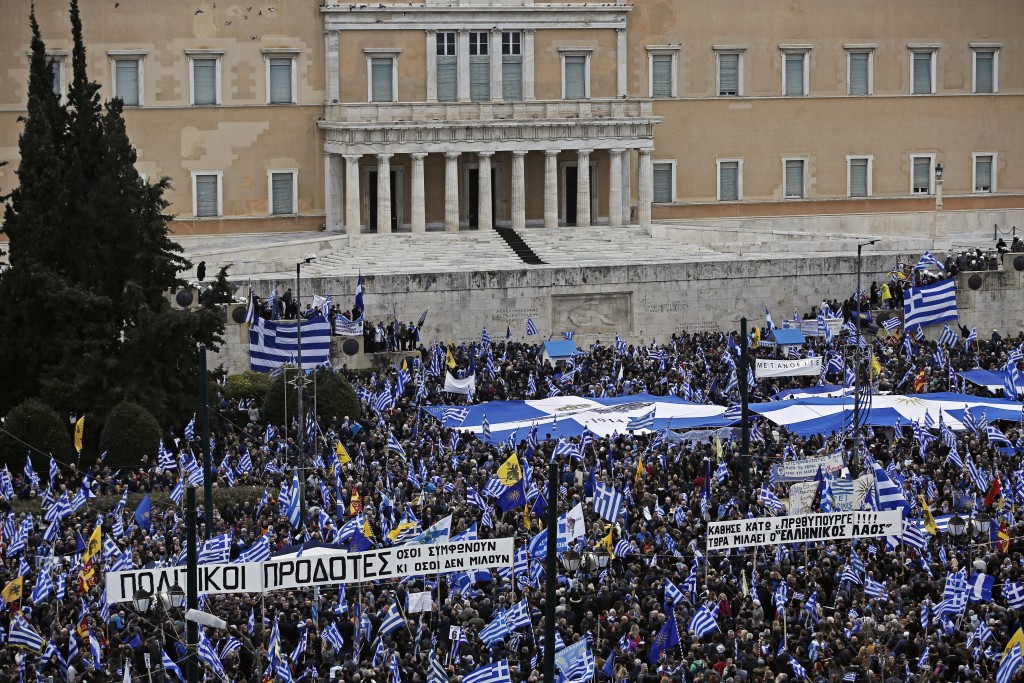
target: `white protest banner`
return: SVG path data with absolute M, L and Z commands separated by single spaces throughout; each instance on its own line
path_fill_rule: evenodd
M 216 594 L 246 592 L 260 592 L 401 578 L 410 575 L 483 569 L 513 565 L 514 538 L 504 538 L 428 545 L 408 545 L 351 553 L 340 550 L 303 557 L 284 557 L 256 563 L 198 565 L 199 594 Z M 107 573 L 106 578 L 107 599 L 111 602 L 128 602 L 140 588 L 154 593 L 166 592 L 174 585 L 184 587 L 186 583 L 186 567 L 151 569 Z
M 428 612 L 432 609 L 431 591 L 423 591 L 425 592 L 408 593 L 408 613 Z
M 335 334 L 342 336 L 363 336 L 363 329 L 364 320 L 361 316 L 357 321 L 352 321 L 338 314 L 335 319 Z
M 788 376 L 816 376 L 820 375 L 822 361 L 820 357 L 784 360 L 756 359 L 756 378 L 762 378 Z
M 902 510 L 886 511 L 865 511 L 834 513 L 816 513 L 778 517 L 769 517 L 708 523 L 707 536 L 707 550 L 770 545 L 811 541 L 825 541 L 888 536 L 900 536 L 902 532 Z
M 555 653 L 555 663 L 557 668 L 563 671 L 569 670 L 575 661 L 581 660 L 584 656 L 584 651 L 588 644 L 586 638 L 581 640 Z
M 446 370 L 445 377 L 444 391 L 450 393 L 461 394 L 471 396 L 475 393 L 475 374 L 463 379 L 456 379 Z
M 790 486 L 787 510 L 790 516 L 810 513 L 812 505 L 818 485 L 817 482 L 809 481 L 811 482 L 801 482 L 795 483 Z
M 774 466 L 776 481 L 783 482 L 805 481 L 814 479 L 820 466 L 823 475 L 833 474 L 841 470 L 844 466 L 842 453 L 834 453 L 830 455 L 800 460 L 789 460 Z

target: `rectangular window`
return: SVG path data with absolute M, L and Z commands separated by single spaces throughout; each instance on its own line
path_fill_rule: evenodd
M 219 92 L 219 57 L 214 57 L 191 57 L 192 99 L 192 105 L 216 105 L 220 103 Z
M 786 159 L 784 165 L 785 171 L 784 175 L 785 193 L 785 198 L 801 198 L 805 197 L 805 160 L 801 159 Z
M 587 99 L 589 90 L 588 75 L 588 55 L 563 55 L 563 99 Z
M 437 32 L 436 37 L 436 57 L 437 99 L 442 102 L 458 100 L 458 72 L 456 32 Z
M 718 96 L 737 96 L 742 95 L 741 86 L 741 53 L 737 52 L 717 52 L 718 69 Z
M 871 62 L 872 54 L 868 51 L 848 51 L 848 94 L 852 96 L 866 96 L 871 94 Z
M 125 106 L 140 106 L 140 59 L 115 59 L 114 64 L 114 95 L 120 98 Z
M 933 50 L 920 50 L 911 52 L 912 62 L 911 70 L 912 85 L 911 94 L 934 94 L 934 56 L 935 54 Z
M 870 196 L 870 158 L 866 157 L 848 157 L 848 196 L 852 198 L 866 198 Z
M 394 80 L 394 59 L 390 57 L 371 57 L 370 62 L 371 86 L 371 102 L 391 102 L 395 101 L 393 84 Z
M 491 99 L 490 89 L 490 52 L 489 48 L 490 32 L 469 32 L 469 39 L 470 101 L 487 101 Z
M 651 52 L 649 61 L 650 77 L 650 96 L 656 98 L 667 98 L 675 96 L 675 65 L 676 57 L 674 53 L 656 52 Z
M 296 213 L 296 171 L 292 170 L 284 171 L 269 171 L 270 213 L 274 215 L 287 215 Z
M 974 49 L 974 94 L 992 94 L 997 92 L 997 51 L 993 49 Z
M 653 203 L 670 203 L 674 201 L 675 181 L 674 183 L 675 167 L 674 162 L 653 162 Z
M 741 160 L 718 160 L 718 197 L 719 201 L 739 201 L 741 198 Z
M 193 215 L 198 218 L 217 217 L 221 215 L 221 189 L 220 185 L 221 173 L 196 173 L 192 174 L 193 184 Z
M 916 194 L 927 195 L 933 192 L 932 186 L 934 157 L 930 156 L 911 156 L 911 193 Z
M 522 32 L 502 32 L 502 98 L 507 101 L 519 101 L 523 100 L 522 83 Z
M 974 154 L 974 193 L 995 193 L 995 154 Z
M 268 101 L 272 104 L 295 104 L 293 71 L 295 62 L 292 57 L 271 57 L 267 60 L 268 76 Z
M 783 74 L 784 84 L 784 95 L 789 96 L 807 96 L 806 80 L 807 62 L 808 57 L 807 52 L 784 52 L 784 70 Z

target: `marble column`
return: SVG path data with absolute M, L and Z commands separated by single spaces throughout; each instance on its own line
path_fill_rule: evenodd
M 335 154 L 326 153 L 324 157 L 325 205 L 325 227 L 327 231 L 339 231 L 343 229 L 343 194 L 341 157 Z
M 479 159 L 478 172 L 479 189 L 478 194 L 478 224 L 480 230 L 489 230 L 493 228 L 491 165 L 492 152 L 481 152 L 477 154 Z
M 639 182 L 638 193 L 638 221 L 641 228 L 649 228 L 651 224 L 651 209 L 653 198 L 653 169 L 651 157 L 651 150 L 643 149 L 638 151 L 638 165 Z
M 390 162 L 391 154 L 378 154 L 377 177 L 377 234 L 391 233 L 392 205 L 390 175 Z
M 610 227 L 621 227 L 623 223 L 622 198 L 622 161 L 623 149 L 611 149 L 609 153 L 609 188 L 608 211 Z
M 544 200 L 544 228 L 558 228 L 558 191 L 557 162 L 558 150 L 545 150 Z
M 459 205 L 458 182 L 458 162 L 459 152 L 446 152 L 445 157 L 445 232 L 459 232 Z
M 420 152 L 411 153 L 411 232 L 425 232 L 425 196 L 424 163 L 426 153 Z
M 511 210 L 512 229 L 519 231 L 526 227 L 525 209 L 525 159 L 526 151 L 512 151 L 512 177 Z
M 589 227 L 591 223 L 590 166 L 589 156 L 592 150 L 586 149 L 577 150 L 577 177 L 576 212 L 577 218 L 576 223 L 577 227 Z
M 346 232 L 351 235 L 356 235 L 360 233 L 361 227 L 360 194 L 359 163 L 361 155 L 343 155 L 346 162 L 345 183 L 345 222 Z

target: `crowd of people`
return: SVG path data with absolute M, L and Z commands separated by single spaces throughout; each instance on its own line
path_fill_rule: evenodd
M 316 415 L 308 469 L 296 476 L 298 421 L 272 425 L 260 418 L 259 409 L 215 411 L 211 473 L 216 489 L 251 487 L 252 499 L 218 505 L 208 530 L 199 511 L 199 538 L 227 540 L 220 550 L 209 540 L 202 551 L 229 561 L 294 552 L 317 545 L 359 549 L 404 542 L 450 515 L 452 538 L 515 538 L 515 566 L 301 591 L 206 596 L 201 609 L 227 621 L 227 629 L 203 628 L 199 667 L 204 680 L 456 683 L 493 662 L 507 661 L 510 680 L 534 682 L 544 679 L 545 563 L 530 550 L 551 503 L 563 514 L 582 503 L 585 528 L 569 547 L 585 558 L 576 571 L 558 565 L 555 651 L 585 641 L 583 666 L 557 680 L 701 683 L 812 681 L 992 681 L 1024 616 L 1024 550 L 1015 505 L 1024 504 L 1019 425 L 1000 424 L 1011 446 L 989 440 L 985 432 L 939 433 L 922 445 L 910 426 L 799 437 L 772 423 L 757 424 L 749 474 L 743 471 L 738 430 L 679 441 L 657 431 L 594 436 L 572 455 L 548 429 L 496 446 L 428 416 L 422 407 L 468 403 L 443 391 L 445 373 L 477 372 L 476 394 L 468 402 L 544 397 L 553 389 L 570 396 L 675 395 L 697 402 L 735 404 L 736 334 L 682 333 L 649 345 L 606 340 L 582 349 L 570 368 L 544 362 L 540 344 L 510 340 L 468 345 L 418 346 L 421 360 L 404 381 L 398 368 L 366 378 L 344 371 L 364 401 L 362 415 Z M 156 683 L 183 679 L 188 662 L 183 612 L 169 607 L 140 612 L 129 602 L 109 603 L 104 595 L 104 572 L 179 564 L 184 554 L 183 480 L 196 481 L 196 430 L 179 426 L 136 467 L 114 471 L 101 461 L 87 469 L 53 461 L 48 472 L 11 470 L 3 497 L 1 586 L 22 581 L 0 622 L 10 646 L 38 636 L 30 646 L 0 648 L 0 680 L 108 681 L 126 678 Z M 990 515 L 993 528 L 966 543 L 944 529 L 911 542 L 880 538 L 707 551 L 707 522 L 784 514 L 788 485 L 774 481 L 772 464 L 838 452 L 850 468 L 855 441 L 863 475 L 876 462 L 901 489 L 913 518 Z M 985 391 L 955 378 L 959 370 L 1020 364 L 1021 333 L 947 344 L 897 333 L 868 337 L 881 370 L 843 357 L 840 344 L 813 337 L 796 355 L 828 358 L 824 376 L 756 380 L 750 401 L 763 401 L 786 389 L 848 382 L 852 371 L 878 392 Z M 513 453 L 521 464 L 528 506 L 503 510 L 495 473 Z M 611 522 L 594 513 L 593 497 L 597 485 L 614 487 L 626 500 L 625 514 Z M 981 577 L 982 590 L 965 604 L 949 607 L 948 581 Z M 284 507 L 297 476 L 304 478 L 309 514 L 297 521 Z M 547 501 L 547 463 L 558 463 L 559 500 Z M 408 612 L 407 595 L 430 591 L 430 611 Z M 515 609 L 529 617 L 513 628 L 484 631 Z M 854 300 L 822 303 L 851 320 Z M 813 511 L 830 509 L 828 492 L 816 494 Z M 712 616 L 714 628 L 693 628 L 696 614 Z M 864 293 L 864 306 L 883 304 L 881 291 Z M 150 510 L 133 509 L 141 495 L 153 496 Z M 97 525 L 103 548 L 88 558 Z M 774 355 L 781 351 L 754 345 L 751 354 Z M 603 568 L 594 559 L 598 551 L 611 559 Z M 391 393 L 384 405 L 370 398 Z

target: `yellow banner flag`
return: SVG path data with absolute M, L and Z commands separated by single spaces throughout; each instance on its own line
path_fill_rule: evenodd
M 637 467 L 635 475 L 635 481 L 639 481 L 644 476 L 645 472 L 643 464 L 643 460 L 641 456 L 638 460 Z
M 10 603 L 20 602 L 22 596 L 24 585 L 24 576 L 19 576 L 13 580 L 0 592 L 5 602 Z
M 522 479 L 522 470 L 516 453 L 514 453 L 497 469 L 497 477 L 504 486 L 512 486 L 517 483 Z
M 98 553 L 102 546 L 101 524 L 97 526 L 87 542 L 83 557 L 84 562 L 88 562 L 92 557 Z
M 723 454 L 723 450 L 721 441 L 720 437 L 716 435 L 715 440 L 715 449 L 717 460 L 721 461 Z
M 74 445 L 76 452 L 81 453 L 83 446 L 84 420 L 84 416 L 82 416 L 76 422 L 74 434 Z
M 932 513 L 924 497 L 925 496 L 919 496 L 919 502 L 921 503 L 923 511 L 924 527 L 927 532 L 932 535 L 936 535 L 938 531 L 937 525 Z
M 352 460 L 344 446 L 338 441 L 336 448 L 336 455 L 338 459 L 338 462 L 341 466 L 352 462 Z
M 1024 647 L 1024 632 L 1020 627 L 1016 632 L 1009 641 L 1005 647 L 1003 655 L 1008 654 L 1015 644 L 1020 644 L 1023 649 Z
M 529 505 L 524 506 L 524 527 L 527 531 L 531 529 L 531 521 L 529 511 Z
M 391 541 L 395 541 L 403 532 L 409 529 L 414 528 L 418 525 L 414 522 L 405 522 L 400 524 L 389 532 L 388 537 Z
M 373 533 L 368 521 L 368 520 L 364 519 L 363 534 L 366 538 L 371 539 L 373 538 Z
M 611 559 L 615 559 L 613 539 L 614 528 L 609 525 L 607 535 L 602 540 L 597 543 L 598 547 L 607 551 Z
M 446 363 L 447 367 L 454 370 L 456 366 L 456 362 L 449 348 L 446 355 Z
M 872 357 L 871 364 L 871 374 L 872 378 L 877 377 L 881 373 L 882 367 L 877 358 L 878 357 Z

